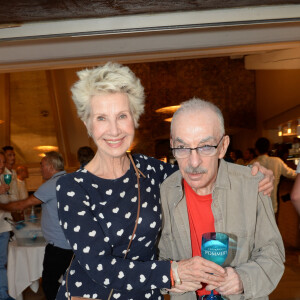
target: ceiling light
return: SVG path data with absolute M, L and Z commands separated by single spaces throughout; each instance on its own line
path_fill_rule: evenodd
M 173 106 L 170 106 L 161 108 L 156 110 L 155 112 L 160 113 L 167 113 L 165 114 L 170 113 L 168 114 L 172 113 L 173 114 L 180 106 L 181 105 L 177 105 Z
M 291 128 L 291 124 L 289 121 L 288 125 L 287 134 L 291 134 L 292 130 Z
M 298 119 L 297 132 L 297 137 L 300 138 L 300 118 Z
M 1 124 L 5 122 L 4 120 L 0 120 L 0 124 Z
M 53 151 L 58 151 L 58 147 L 56 146 L 50 146 L 44 145 L 46 146 L 38 146 L 34 147 L 34 149 L 40 151 L 44 152 Z
M 278 129 L 278 136 L 282 136 L 282 126 L 279 126 Z

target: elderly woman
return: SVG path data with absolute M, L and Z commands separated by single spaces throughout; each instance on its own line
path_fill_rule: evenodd
M 87 298 L 110 299 L 161 299 L 160 289 L 173 286 L 173 274 L 170 261 L 158 261 L 156 253 L 157 238 L 161 228 L 161 208 L 159 194 L 160 184 L 178 168 L 144 155 L 133 155 L 133 160 L 126 152 L 132 143 L 139 118 L 144 109 L 144 90 L 139 80 L 128 67 L 113 63 L 107 63 L 105 66 L 78 72 L 80 79 L 72 88 L 73 99 L 77 108 L 78 114 L 86 126 L 88 133 L 93 139 L 97 147 L 97 151 L 93 159 L 84 167 L 59 179 L 57 186 L 58 207 L 60 222 L 65 234 L 75 254 L 74 258 L 57 295 L 57 299 L 65 299 L 69 296 L 79 296 Z M 195 282 L 182 282 L 182 290 L 197 290 L 202 282 L 213 282 L 218 286 L 224 279 L 224 271 L 220 266 L 208 261 L 204 263 L 202 258 L 197 257 L 188 260 L 190 268 L 185 268 L 187 261 L 178 262 L 178 271 L 181 279 L 188 278 Z M 132 236 L 131 248 L 126 251 Z M 132 235 L 136 223 L 136 233 Z M 141 202 L 139 207 L 139 197 Z

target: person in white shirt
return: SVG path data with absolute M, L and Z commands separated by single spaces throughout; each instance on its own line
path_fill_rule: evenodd
M 13 168 L 16 158 L 15 160 L 16 154 L 15 156 L 14 148 L 11 146 L 5 146 L 2 148 L 5 154 L 6 162 L 4 173 L 5 174 L 10 174 L 12 175 L 12 179 L 10 184 L 9 185 L 9 195 L 10 201 L 15 201 L 19 200 L 18 193 L 17 175 L 15 170 Z
M 16 170 L 17 176 L 18 191 L 19 195 L 19 200 L 22 200 L 28 198 L 28 192 L 26 184 L 26 178 L 28 178 L 29 177 L 28 172 L 28 170 L 26 166 L 21 165 L 19 166 L 18 166 Z
M 277 192 L 278 186 L 280 179 L 281 174 L 285 177 L 293 179 L 296 177 L 296 171 L 289 167 L 278 157 L 269 157 L 268 153 L 270 146 L 270 142 L 266 137 L 261 137 L 256 141 L 255 146 L 256 151 L 259 156 L 250 163 L 257 161 L 264 167 L 273 171 L 275 177 L 274 184 L 274 188 L 271 194 L 272 203 L 275 215 L 277 213 L 278 207 Z
M 0 300 L 13 300 L 13 298 L 8 295 L 7 290 L 8 290 L 7 273 L 6 266 L 7 262 L 7 258 L 8 244 L 10 236 L 10 232 L 12 229 L 11 225 L 4 219 L 11 218 L 11 214 L 0 209 Z M 9 194 L 7 193 L 9 190 L 9 186 L 4 183 L 3 176 L 6 161 L 4 152 L 0 151 L 0 203 L 9 203 Z

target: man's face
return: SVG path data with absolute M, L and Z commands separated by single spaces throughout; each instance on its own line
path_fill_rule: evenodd
M 0 154 L 0 174 L 3 174 L 4 172 L 6 161 L 5 156 L 2 154 Z
M 217 115 L 209 109 L 206 109 L 201 111 L 185 112 L 178 115 L 173 125 L 171 141 L 171 146 L 175 148 L 182 147 L 193 148 L 206 145 L 210 145 L 214 146 L 220 142 L 215 155 L 211 156 L 202 156 L 193 150 L 189 156 L 185 158 L 177 158 L 178 164 L 183 177 L 198 195 L 206 195 L 212 192 L 213 185 L 216 179 L 218 170 L 218 160 L 224 157 L 229 143 L 229 137 L 224 135 L 223 140 L 220 131 L 220 125 Z
M 44 180 L 48 180 L 49 179 L 54 175 L 53 171 L 53 167 L 50 163 L 49 165 L 47 158 L 44 157 L 41 161 L 40 165 L 41 171 L 42 176 Z
M 6 164 L 7 168 L 11 169 L 15 163 L 15 154 L 14 150 L 6 150 L 5 152 L 6 160 Z

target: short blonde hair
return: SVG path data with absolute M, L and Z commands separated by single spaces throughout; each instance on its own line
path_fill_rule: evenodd
M 90 115 L 90 100 L 92 96 L 102 93 L 124 93 L 128 96 L 130 109 L 133 116 L 135 127 L 138 127 L 138 121 L 140 116 L 144 111 L 144 99 L 145 101 L 144 89 L 140 81 L 129 68 L 117 63 L 109 62 L 104 65 L 95 68 L 82 70 L 83 71 L 76 72 L 80 79 L 75 83 L 71 89 L 72 94 L 72 98 L 76 106 L 78 115 L 84 123 L 88 123 Z

